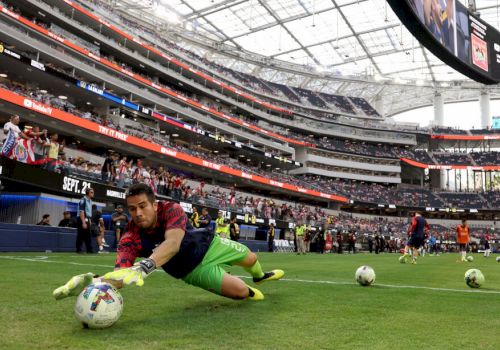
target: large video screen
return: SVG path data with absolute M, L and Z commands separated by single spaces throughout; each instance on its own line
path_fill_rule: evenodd
M 500 82 L 500 32 L 473 14 L 458 0 L 388 0 L 391 6 L 403 23 L 421 43 L 443 61 L 470 78 L 482 83 L 493 84 Z

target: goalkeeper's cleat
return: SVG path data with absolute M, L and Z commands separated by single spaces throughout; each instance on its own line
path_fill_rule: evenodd
M 280 270 L 276 269 L 278 270 L 273 270 L 269 272 L 264 273 L 264 276 L 260 278 L 256 278 L 256 277 L 253 278 L 253 282 L 257 284 L 261 284 L 261 283 L 266 281 L 277 280 L 281 279 L 284 275 L 284 271 L 282 270 Z
M 78 275 L 73 277 L 64 285 L 55 289 L 52 293 L 56 300 L 60 300 L 69 296 L 75 296 L 79 295 L 84 288 L 88 285 L 92 283 L 94 277 L 93 273 L 89 272 L 89 273 Z
M 259 290 L 255 288 L 248 286 L 247 286 L 249 290 L 249 295 L 247 298 L 247 299 L 255 301 L 259 301 L 264 300 L 264 296 L 262 292 Z

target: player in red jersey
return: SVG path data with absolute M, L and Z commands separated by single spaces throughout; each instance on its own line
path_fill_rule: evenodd
M 422 216 L 418 211 L 413 218 L 412 223 L 408 231 L 409 239 L 405 247 L 404 254 L 402 259 L 406 260 L 409 256 L 409 250 L 412 249 L 412 264 L 416 264 L 416 261 L 418 254 L 419 249 L 424 246 L 425 237 L 430 228 L 430 227 L 426 220 Z
M 117 288 L 134 283 L 139 286 L 144 285 L 144 279 L 159 267 L 172 276 L 188 283 L 229 298 L 240 299 L 262 300 L 265 296 L 257 289 L 247 285 L 240 279 L 225 272 L 223 265 L 239 265 L 252 275 L 254 283 L 259 284 L 264 281 L 277 280 L 283 277 L 284 273 L 281 269 L 264 273 L 256 256 L 245 246 L 237 242 L 221 238 L 204 229 L 192 229 L 188 223 L 188 219 L 180 205 L 174 202 L 155 202 L 153 190 L 145 184 L 135 184 L 128 189 L 126 199 L 128 210 L 132 218 L 119 243 L 115 265 L 115 271 L 106 274 L 97 280 L 103 280 L 112 284 Z M 69 282 L 53 291 L 56 300 L 72 295 L 78 295 L 85 286 L 95 280 L 92 272 L 72 277 Z M 135 264 L 136 258 L 144 258 Z

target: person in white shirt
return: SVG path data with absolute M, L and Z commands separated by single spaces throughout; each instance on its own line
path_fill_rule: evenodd
M 8 157 L 14 148 L 19 137 L 26 139 L 29 138 L 21 131 L 19 127 L 20 117 L 17 115 L 12 115 L 9 122 L 5 123 L 3 129 L 3 133 L 4 137 L 3 142 L 1 154 L 4 156 Z

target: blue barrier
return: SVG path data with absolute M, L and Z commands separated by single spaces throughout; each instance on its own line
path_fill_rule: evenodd
M 55 252 L 75 252 L 76 233 L 76 229 L 51 226 L 42 226 L 6 223 L 0 223 L 0 252 L 44 252 L 48 250 Z M 239 241 L 248 247 L 252 251 L 267 251 L 267 241 L 245 240 Z M 115 240 L 115 236 L 113 231 L 106 231 L 105 236 L 106 241 L 110 246 L 114 246 Z M 91 239 L 95 251 L 97 251 L 96 246 L 95 239 Z
M 75 252 L 75 246 L 77 229 L 49 226 L 44 226 L 4 223 L 0 223 L 0 251 L 5 252 L 43 252 L 49 250 L 55 252 Z M 110 231 L 106 231 L 105 238 L 109 245 L 113 245 L 115 240 L 114 232 Z M 91 239 L 95 251 L 97 251 L 96 246 L 95 239 Z

